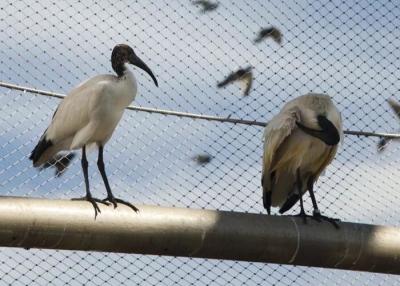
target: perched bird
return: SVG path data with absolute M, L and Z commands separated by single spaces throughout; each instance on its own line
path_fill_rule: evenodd
M 378 152 L 381 152 L 385 150 L 390 141 L 394 140 L 398 141 L 400 139 L 395 139 L 381 138 L 379 142 L 378 143 L 378 147 L 377 145 Z M 397 102 L 391 99 L 388 99 L 387 101 L 393 111 L 400 120 L 400 104 Z
M 124 44 L 114 46 L 111 56 L 112 67 L 117 75 L 100 75 L 90 78 L 76 87 L 62 100 L 54 114 L 50 124 L 31 153 L 29 159 L 33 161 L 33 167 L 44 167 L 55 158 L 60 151 L 82 149 L 82 157 L 81 161 L 86 189 L 86 196 L 75 200 L 86 200 L 92 203 L 95 210 L 95 217 L 100 210 L 97 203 L 112 204 L 116 207 L 118 202 L 127 205 L 137 212 L 137 208 L 130 203 L 114 197 L 108 182 L 103 161 L 103 150 L 106 143 L 110 138 L 122 116 L 125 109 L 135 98 L 137 91 L 137 84 L 136 79 L 128 64 L 132 64 L 146 71 L 152 78 L 156 86 L 158 86 L 157 80 L 149 68 L 135 53 L 132 48 Z M 98 158 L 97 165 L 107 190 L 107 198 L 102 200 L 92 197 L 89 187 L 88 172 L 88 162 L 86 156 L 86 148 L 91 145 L 98 145 Z
M 201 13 L 205 13 L 210 12 L 218 8 L 219 3 L 213 3 L 207 0 L 197 0 L 192 2 L 194 6 L 195 5 L 199 5 L 202 6 Z
M 273 27 L 264 28 L 260 30 L 255 40 L 254 41 L 255 43 L 259 43 L 265 39 L 269 37 L 271 37 L 274 41 L 280 45 L 281 45 L 282 41 L 282 34 L 279 29 L 276 29 L 278 28 L 271 26 Z
M 325 219 L 337 226 L 336 220 L 322 215 L 318 208 L 313 189 L 314 183 L 327 166 L 333 159 L 337 151 L 338 145 L 343 136 L 341 115 L 328 95 L 311 93 L 299 97 L 285 104 L 281 111 L 269 122 L 265 130 L 262 178 L 263 196 L 263 203 L 269 215 L 271 207 L 280 207 L 281 214 L 289 210 L 296 202 L 300 200 L 300 214 L 305 220 L 307 216 L 303 207 L 303 195 L 308 189 L 313 205 L 313 217 L 318 220 Z
M 218 83 L 217 86 L 219 88 L 223 87 L 235 81 L 240 81 L 243 85 L 244 86 L 243 93 L 244 96 L 248 96 L 250 91 L 252 87 L 253 77 L 252 68 L 253 67 L 249 66 L 243 69 L 241 68 L 227 76 L 224 80 Z
M 210 163 L 212 159 L 212 156 L 209 154 L 200 154 L 195 156 L 194 155 L 193 160 L 197 162 L 197 164 L 202 165 L 204 165 Z

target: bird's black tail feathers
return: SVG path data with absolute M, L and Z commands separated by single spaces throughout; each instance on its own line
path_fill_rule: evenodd
M 44 152 L 54 144 L 49 140 L 47 140 L 45 134 L 39 141 L 38 143 L 32 151 L 30 156 L 29 159 L 32 160 L 34 165 L 36 164 Z
M 52 167 L 56 168 L 55 169 L 55 176 L 60 177 L 66 170 L 76 155 L 76 153 L 70 153 L 68 154 L 58 154 L 51 159 L 42 166 L 41 169 Z
M 285 202 L 279 210 L 279 213 L 282 214 L 286 212 L 287 211 L 292 208 L 292 206 L 298 202 L 300 198 L 298 194 L 297 193 L 293 193 Z

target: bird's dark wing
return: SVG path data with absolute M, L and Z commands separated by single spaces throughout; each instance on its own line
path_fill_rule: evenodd
M 385 138 L 381 138 L 378 143 L 377 146 L 377 151 L 379 152 L 383 152 L 391 140 L 389 140 Z
M 397 102 L 393 100 L 389 99 L 388 102 L 390 106 L 398 118 L 400 119 L 400 104 Z
M 281 44 L 282 39 L 282 35 L 280 31 L 280 30 L 275 27 L 268 27 L 270 28 L 265 28 L 261 30 L 260 31 L 256 39 L 255 38 L 255 43 L 258 43 L 268 37 L 272 37 L 274 41 L 278 43 L 279 44 Z
M 279 208 L 279 213 L 282 214 L 289 210 L 290 209 L 298 202 L 300 197 L 299 196 L 297 193 L 292 193 L 287 199 L 280 209 Z
M 259 43 L 260 42 L 270 34 L 272 30 L 272 28 L 264 28 L 260 30 L 255 40 L 254 41 L 255 43 Z
M 195 0 L 197 1 L 193 1 L 192 4 L 195 5 L 201 5 L 206 6 L 204 5 L 208 4 L 208 1 L 202 0 Z
M 239 72 L 234 72 L 229 75 L 222 81 L 217 84 L 217 87 L 221 88 L 222 87 L 223 87 L 232 82 L 237 80 L 239 78 L 238 73 Z

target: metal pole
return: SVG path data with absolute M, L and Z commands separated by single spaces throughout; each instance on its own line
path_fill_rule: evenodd
M 396 274 L 400 274 L 400 228 L 349 223 L 340 223 L 340 229 L 336 229 L 329 223 L 324 222 L 320 223 L 310 220 L 305 225 L 301 219 L 291 217 L 192 209 L 159 207 L 155 206 L 137 206 L 140 211 L 136 213 L 126 206 L 120 205 L 115 209 L 111 206 L 101 206 L 101 212 L 95 220 L 93 208 L 90 203 L 77 201 L 3 197 L 0 201 L 0 246 L 13 247 L 115 252 L 239 260 L 364 271 Z

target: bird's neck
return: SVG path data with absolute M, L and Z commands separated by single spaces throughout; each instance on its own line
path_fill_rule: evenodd
M 123 63 L 123 67 L 122 69 L 123 71 L 121 75 L 118 75 L 118 78 L 122 79 L 126 79 L 135 81 L 136 82 L 133 72 L 129 64 L 125 63 L 124 65 Z
M 113 61 L 112 63 L 112 67 L 116 73 L 119 78 L 123 77 L 127 70 L 128 70 L 127 65 L 127 63 L 120 61 Z
M 125 64 L 124 71 L 122 75 L 118 77 L 118 82 L 115 86 L 116 89 L 114 93 L 114 97 L 116 105 L 122 108 L 124 108 L 130 104 L 134 99 L 136 97 L 137 89 L 137 84 L 136 79 L 134 75 L 129 66 L 129 65 Z

